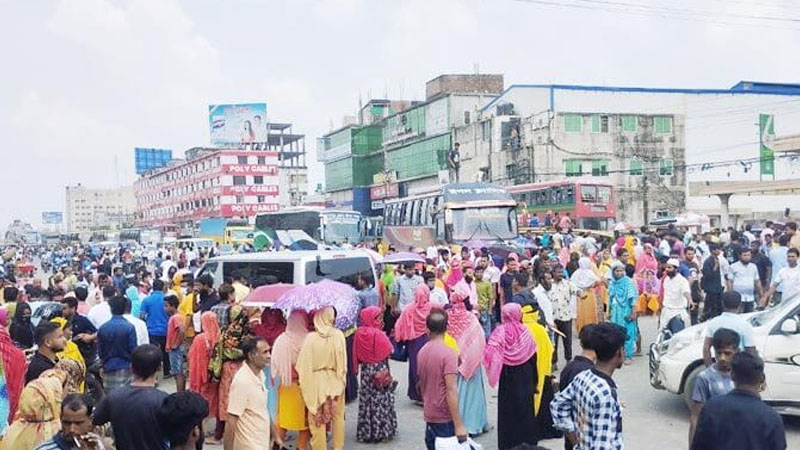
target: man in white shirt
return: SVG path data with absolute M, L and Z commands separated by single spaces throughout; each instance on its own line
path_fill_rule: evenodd
M 798 266 L 798 256 L 800 256 L 800 251 L 796 248 L 789 248 L 786 253 L 787 259 L 787 265 L 781 269 L 773 278 L 772 283 L 768 291 L 763 297 L 761 301 L 762 306 L 766 306 L 769 300 L 779 287 L 783 289 L 781 302 L 790 300 L 800 295 L 800 266 Z
M 556 329 L 553 314 L 553 308 L 552 303 L 549 297 L 549 293 L 552 287 L 552 273 L 545 271 L 539 279 L 539 284 L 532 291 L 532 292 L 544 317 L 544 319 L 547 325 L 551 330 Z M 551 336 L 552 341 L 552 332 L 550 332 Z
M 754 311 L 756 297 L 761 298 L 761 288 L 759 280 L 758 268 L 755 264 L 751 263 L 752 254 L 750 248 L 743 248 L 740 253 L 739 260 L 730 266 L 730 270 L 727 276 L 727 290 L 739 293 L 741 297 L 741 312 L 746 313 Z
M 423 278 L 430 291 L 430 302 L 445 305 L 449 303 L 448 296 L 444 290 L 436 286 L 436 275 L 432 272 L 426 272 L 423 274 Z
M 147 344 L 149 344 L 149 337 L 146 324 L 144 321 L 136 317 L 131 314 L 132 304 L 131 300 L 126 297 L 126 306 L 125 313 L 123 316 L 127 321 L 133 325 L 136 333 L 137 346 Z
M 690 317 L 688 311 L 688 307 L 694 307 L 694 303 L 691 298 L 691 291 L 689 283 L 687 279 L 678 273 L 678 268 L 680 263 L 676 258 L 672 258 L 667 261 L 665 269 L 666 276 L 663 281 L 663 307 L 660 322 L 659 329 L 667 328 L 673 318 L 678 317 L 683 321 L 683 327 L 690 326 Z
M 112 315 L 108 301 L 116 295 L 116 288 L 113 286 L 104 286 L 102 289 L 103 299 L 100 303 L 92 307 L 87 315 L 87 317 L 97 329 L 98 329 L 112 318 Z

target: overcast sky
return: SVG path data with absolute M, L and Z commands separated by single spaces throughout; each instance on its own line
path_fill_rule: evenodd
M 787 19 L 800 15 L 800 0 L 620 0 L 614 3 L 595 0 L 329 0 L 35 0 L 0 0 L 0 35 L 4 63 L 0 75 L 0 130 L 2 153 L 0 228 L 19 217 L 38 225 L 42 210 L 64 210 L 64 185 L 80 183 L 92 187 L 111 187 L 134 182 L 133 147 L 171 148 L 180 156 L 188 147 L 208 145 L 207 104 L 231 102 L 267 102 L 270 119 L 295 123 L 295 132 L 306 133 L 310 160 L 314 160 L 316 137 L 341 124 L 342 116 L 355 114 L 360 96 L 424 99 L 424 82 L 445 73 L 504 73 L 506 86 L 515 83 L 572 83 L 655 87 L 728 88 L 740 80 L 800 82 L 800 24 Z M 321 166 L 312 165 L 312 186 L 323 180 Z M 689 17 L 679 11 L 685 7 L 694 11 Z

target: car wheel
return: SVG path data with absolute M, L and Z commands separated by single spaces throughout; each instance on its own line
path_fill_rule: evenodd
M 684 383 L 683 389 L 682 396 L 687 408 L 690 408 L 693 401 L 691 397 L 692 397 L 693 388 L 698 375 L 705 369 L 705 365 L 701 364 L 691 371 L 687 377 Z

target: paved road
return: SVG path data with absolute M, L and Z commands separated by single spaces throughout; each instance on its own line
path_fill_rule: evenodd
M 688 449 L 688 414 L 681 397 L 651 388 L 648 379 L 648 367 L 646 355 L 635 359 L 632 365 L 626 366 L 614 375 L 620 390 L 620 399 L 623 404 L 624 439 L 626 448 L 638 450 Z M 400 381 L 396 406 L 398 415 L 399 434 L 390 444 L 362 444 L 355 441 L 358 405 L 356 401 L 347 407 L 347 448 L 358 450 L 381 448 L 390 448 L 394 450 L 415 450 L 423 448 L 424 426 L 421 407 L 416 406 L 405 396 L 406 364 L 393 362 L 392 371 Z M 496 390 L 489 389 L 488 407 L 491 431 L 475 440 L 487 450 L 497 450 L 496 419 Z M 800 418 L 786 417 L 786 424 L 788 448 L 800 448 Z M 655 333 L 655 318 L 642 318 L 639 323 L 644 333 L 644 342 L 649 344 Z M 559 439 L 540 442 L 541 446 L 551 449 L 563 449 L 563 444 Z M 577 342 L 574 346 L 577 352 Z

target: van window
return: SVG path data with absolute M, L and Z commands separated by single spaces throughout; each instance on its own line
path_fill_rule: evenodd
M 360 258 L 351 258 L 331 259 L 321 260 L 319 264 L 319 273 L 317 261 L 311 261 L 307 262 L 305 267 L 306 279 L 306 284 L 319 281 L 323 279 L 328 279 L 348 284 L 355 288 L 357 284 L 357 280 L 360 273 L 368 274 L 372 276 L 372 267 L 368 258 L 358 257 Z
M 253 284 L 259 284 L 259 279 L 263 285 L 263 280 L 266 276 L 271 275 L 276 277 L 280 283 L 294 284 L 294 262 L 262 261 L 243 262 L 237 261 L 235 262 L 224 262 L 223 267 L 223 279 L 227 279 L 231 277 L 234 272 L 239 271 L 246 280 Z
M 205 264 L 197 274 L 197 278 L 206 274 L 210 274 L 211 276 L 215 278 L 215 285 L 216 283 L 216 274 L 218 266 L 218 262 L 214 261 L 215 262 L 209 262 Z

